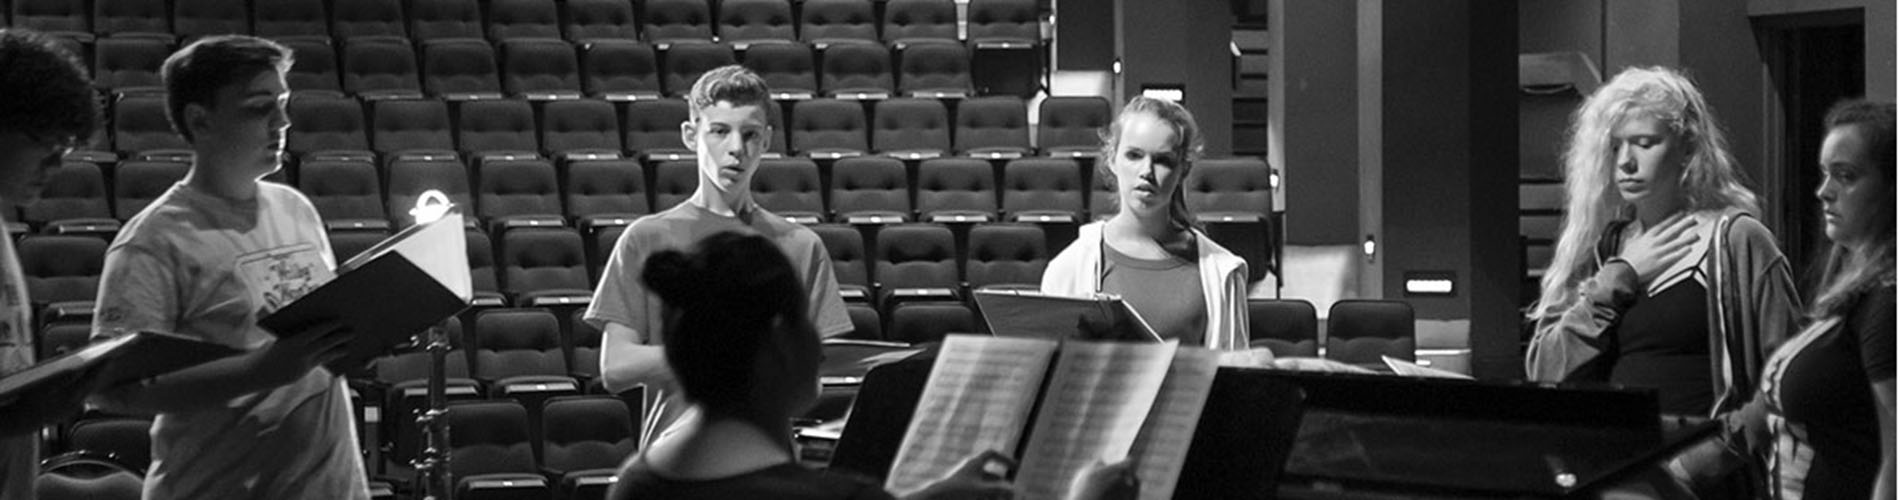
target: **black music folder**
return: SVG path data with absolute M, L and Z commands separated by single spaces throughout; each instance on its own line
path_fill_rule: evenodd
M 1054 340 L 1074 339 L 1161 342 L 1161 338 L 1130 304 L 1115 296 L 1075 297 L 1014 290 L 978 290 L 973 293 L 978 312 L 992 334 L 999 337 L 1028 338 Z M 1100 338 L 1080 326 L 1084 320 L 1112 331 L 1107 338 Z
M 308 325 L 337 318 L 354 331 L 350 354 L 330 367 L 335 373 L 347 373 L 411 339 L 416 334 L 467 308 L 472 296 L 472 284 L 466 253 L 467 243 L 461 214 L 452 212 L 438 220 L 411 226 L 341 264 L 335 278 L 259 321 L 259 325 L 278 335 L 290 334 Z
M 98 342 L 39 363 L 13 374 L 0 378 L 0 401 L 9 403 L 26 392 L 51 384 L 70 381 L 96 368 L 102 371 L 95 375 L 104 379 L 101 387 L 113 387 L 240 353 L 236 348 L 168 333 L 141 331 Z

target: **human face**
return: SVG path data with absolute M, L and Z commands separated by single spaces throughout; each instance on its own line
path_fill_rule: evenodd
M 696 152 L 701 181 L 723 193 L 733 193 L 749 189 L 749 183 L 763 153 L 769 145 L 770 130 L 765 110 L 757 105 L 735 105 L 728 101 L 719 101 L 699 111 L 698 118 L 682 124 L 682 138 L 685 145 Z
M 0 134 L 0 201 L 15 206 L 25 206 L 37 201 L 51 171 L 61 165 L 63 155 L 71 149 L 67 144 L 72 141 L 51 140 L 17 132 Z
M 269 70 L 259 72 L 250 79 L 218 89 L 212 106 L 187 105 L 187 125 L 193 128 L 194 143 L 206 163 L 230 167 L 231 175 L 258 179 L 280 168 L 286 133 L 290 125 L 286 111 L 289 92 L 282 74 Z
M 1624 120 L 1612 134 L 1612 144 L 1616 186 L 1622 199 L 1636 205 L 1639 211 L 1660 209 L 1673 210 L 1680 198 L 1681 182 L 1688 148 L 1677 134 L 1663 121 L 1651 116 L 1637 116 Z
M 1880 202 L 1879 193 L 1892 193 L 1891 179 L 1886 179 L 1872 165 L 1864 130 L 1856 125 L 1832 128 L 1824 139 L 1819 160 L 1824 179 L 1814 195 L 1822 202 L 1826 236 L 1837 244 L 1852 246 L 1871 236 L 1875 207 Z
M 1151 113 L 1137 113 L 1122 117 L 1121 133 L 1110 163 L 1112 172 L 1116 178 L 1122 210 L 1139 216 L 1167 210 L 1172 194 L 1180 182 L 1184 158 L 1180 158 L 1175 151 L 1176 133 L 1170 125 Z

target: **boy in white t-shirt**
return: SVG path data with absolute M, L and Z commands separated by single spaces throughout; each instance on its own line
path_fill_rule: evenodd
M 333 277 L 335 263 L 318 214 L 306 198 L 287 186 L 260 180 L 279 167 L 288 122 L 285 74 L 292 63 L 290 50 L 272 41 L 245 36 L 221 36 L 202 39 L 173 54 L 162 66 L 171 125 L 192 144 L 197 157 L 186 177 L 129 221 L 108 249 L 92 336 L 99 339 L 142 330 L 166 331 L 240 348 L 246 353 L 101 392 L 94 400 L 109 410 L 158 414 L 153 427 L 152 465 L 145 479 L 146 500 L 234 498 L 307 499 L 368 499 L 367 483 L 343 379 L 322 366 L 346 353 L 347 332 L 333 321 L 279 338 L 257 326 L 257 320 Z
M 63 154 L 76 144 L 92 135 L 100 120 L 100 113 L 81 64 L 46 36 L 20 29 L 0 29 L 0 61 L 5 61 L 0 76 L 0 208 L 11 210 L 34 203 L 51 170 L 60 166 Z M 32 484 L 38 468 L 38 428 L 76 412 L 86 390 L 69 385 L 54 384 L 47 388 L 13 398 L 0 399 L 0 500 L 26 500 L 32 497 Z M 36 361 L 30 307 L 23 275 L 11 239 L 0 235 L 0 376 L 27 368 Z M 71 383 L 83 386 L 87 381 L 77 380 Z

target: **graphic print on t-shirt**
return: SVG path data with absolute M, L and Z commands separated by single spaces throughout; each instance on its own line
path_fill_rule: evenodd
M 251 288 L 263 313 L 275 311 L 309 292 L 329 280 L 332 272 L 326 264 L 320 251 L 312 243 L 300 243 L 267 250 L 248 253 L 237 258 L 237 273 Z

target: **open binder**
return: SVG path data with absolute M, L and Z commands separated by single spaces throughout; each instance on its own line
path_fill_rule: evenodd
M 349 354 L 330 369 L 337 373 L 346 373 L 408 341 L 412 336 L 467 308 L 473 293 L 467 257 L 467 242 L 461 214 L 452 212 L 438 219 L 406 228 L 340 265 L 335 278 L 259 321 L 260 326 L 279 335 L 291 334 L 306 326 L 334 318 L 341 321 L 354 332 Z
M 979 313 L 993 335 L 1000 337 L 1058 340 L 1073 339 L 1160 342 L 1161 338 L 1130 304 L 1115 296 L 1076 297 L 1015 290 L 976 290 L 973 295 Z M 1113 332 L 1109 338 L 1095 338 L 1079 326 L 1084 321 L 1099 325 Z
M 98 342 L 34 365 L 0 379 L 0 402 L 10 402 L 25 393 L 50 384 L 72 381 L 96 368 L 101 370 L 96 376 L 103 378 L 102 387 L 113 387 L 240 353 L 237 349 L 174 334 L 141 331 Z M 132 356 L 124 356 L 131 352 L 139 353 Z

